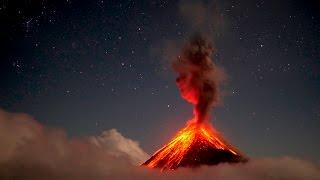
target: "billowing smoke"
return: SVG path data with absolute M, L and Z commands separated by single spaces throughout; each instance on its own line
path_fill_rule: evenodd
M 178 74 L 178 78 L 176 79 L 177 85 L 181 93 L 181 96 L 190 103 L 194 104 L 195 108 L 194 107 L 195 120 L 200 123 L 208 120 L 210 109 L 218 104 L 219 100 L 219 87 L 221 83 L 225 78 L 225 76 L 221 68 L 220 68 L 212 61 L 213 47 L 211 43 L 207 41 L 204 37 L 199 34 L 195 34 L 186 45 L 183 50 L 182 54 L 173 62 L 173 68 Z

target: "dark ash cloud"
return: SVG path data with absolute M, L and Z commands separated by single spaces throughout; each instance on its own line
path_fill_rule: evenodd
M 211 108 L 215 106 L 219 103 L 220 95 L 220 86 L 222 82 L 226 79 L 226 75 L 222 69 L 216 65 L 212 59 L 212 54 L 214 51 L 213 47 L 209 40 L 203 36 L 199 34 L 195 34 L 185 46 L 181 54 L 173 63 L 173 69 L 178 73 L 178 77 L 176 81 L 182 97 L 190 103 L 194 104 L 194 120 L 199 123 L 208 122 L 208 120 Z

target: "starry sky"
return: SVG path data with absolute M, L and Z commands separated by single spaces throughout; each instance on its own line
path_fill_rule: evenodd
M 296 156 L 320 162 L 320 82 L 320 3 L 314 0 L 284 0 L 182 1 L 92 0 L 88 1 L 76 0 L 53 1 L 45 0 L 5 0 L 0 2 L 0 108 L 12 112 L 23 112 L 31 115 L 38 121 L 47 126 L 65 129 L 70 137 L 96 135 L 107 129 L 115 128 L 125 136 L 137 140 L 146 151 L 151 154 L 169 140 L 192 116 L 192 106 L 182 99 L 175 84 L 176 75 L 172 71 L 166 58 L 170 57 L 177 44 L 187 40 L 192 33 L 202 28 L 190 25 L 189 20 L 196 16 L 196 21 L 211 22 L 205 29 L 211 33 L 215 48 L 214 61 L 223 67 L 228 75 L 228 80 L 223 89 L 223 103 L 213 111 L 212 123 L 224 136 L 230 142 L 250 157 L 273 156 Z M 186 2 L 189 6 L 188 14 L 180 13 Z

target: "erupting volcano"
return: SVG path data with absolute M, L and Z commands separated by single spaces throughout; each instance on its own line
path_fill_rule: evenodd
M 212 45 L 205 40 L 202 36 L 195 35 L 185 47 L 182 53 L 173 63 L 173 68 L 179 75 L 176 81 L 178 87 L 183 98 L 194 105 L 194 116 L 192 120 L 187 123 L 186 127 L 179 131 L 175 137 L 166 145 L 155 153 L 149 160 L 142 164 L 151 168 L 159 168 L 163 170 L 172 170 L 181 167 L 194 167 L 202 165 L 214 165 L 223 162 L 228 162 L 232 163 L 239 162 L 246 162 L 247 160 L 240 152 L 226 142 L 213 127 L 209 124 L 210 109 L 218 104 L 219 98 L 219 86 L 223 81 L 225 76 L 221 68 L 214 64 L 211 58 L 213 51 Z
M 166 145 L 155 153 L 152 157 L 143 164 L 151 168 L 160 168 L 163 170 L 171 170 L 175 169 L 179 167 L 195 167 L 201 165 L 213 165 L 217 164 L 221 162 L 245 162 L 246 160 L 238 151 L 230 145 L 225 142 L 222 138 L 210 125 L 202 123 L 202 124 L 190 121 L 184 129 L 180 130 L 176 136 Z

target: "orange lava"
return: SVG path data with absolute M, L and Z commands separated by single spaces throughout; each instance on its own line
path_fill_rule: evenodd
M 156 168 L 159 163 L 163 164 L 161 170 L 171 169 L 175 169 L 181 161 L 186 153 L 187 153 L 193 142 L 200 141 L 207 146 L 212 147 L 216 149 L 226 150 L 230 152 L 235 155 L 238 155 L 237 151 L 230 145 L 225 142 L 222 138 L 210 125 L 203 123 L 198 123 L 194 120 L 188 123 L 186 127 L 178 132 L 174 138 L 166 145 L 154 154 L 155 158 L 146 164 L 145 165 L 150 168 Z

